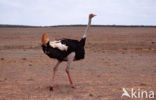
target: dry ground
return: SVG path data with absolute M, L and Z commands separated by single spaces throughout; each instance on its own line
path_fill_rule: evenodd
M 72 89 L 69 84 L 65 70 L 66 63 L 65 62 L 60 65 L 56 75 L 55 87 L 53 92 L 49 91 L 49 86 L 51 85 L 52 75 L 52 69 L 56 62 L 56 60 L 48 58 L 42 51 L 40 46 L 40 42 L 41 34 L 44 32 L 48 33 L 51 39 L 51 40 L 60 38 L 64 37 L 66 38 L 79 39 L 82 37 L 85 27 L 60 27 L 38 28 L 0 28 L 0 100 L 127 100 L 127 97 L 121 97 L 122 93 L 123 93 L 122 88 L 126 88 L 129 93 L 131 88 L 145 90 L 150 91 L 150 90 L 154 91 L 156 96 L 156 27 L 91 27 L 87 40 L 86 47 L 86 59 L 72 63 L 71 68 L 71 74 L 76 87 L 76 89 Z

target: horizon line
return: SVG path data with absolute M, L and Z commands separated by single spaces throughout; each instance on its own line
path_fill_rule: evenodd
M 73 26 L 87 26 L 87 24 L 66 24 L 62 25 L 64 24 L 60 25 L 39 25 L 41 26 L 35 25 L 27 25 L 13 24 L 0 24 L 0 27 L 36 27 L 37 29 L 37 27 L 41 28 L 42 27 L 64 27 L 68 26 L 66 27 Z M 156 25 L 125 25 L 111 24 L 113 25 L 110 24 L 106 25 L 98 24 L 94 24 L 90 26 L 97 27 L 156 27 Z

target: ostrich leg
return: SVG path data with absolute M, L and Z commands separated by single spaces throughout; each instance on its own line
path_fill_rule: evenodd
M 72 88 L 74 88 L 73 82 L 71 76 L 70 77 L 70 72 L 69 71 L 71 62 L 74 60 L 75 54 L 76 53 L 72 53 L 68 55 L 67 59 L 68 59 L 67 63 L 66 72 L 70 83 Z
M 53 90 L 54 85 L 55 73 L 58 67 L 61 62 L 62 61 L 58 61 L 54 68 L 53 67 L 53 72 L 52 83 L 52 87 L 51 85 L 50 89 L 52 92 Z

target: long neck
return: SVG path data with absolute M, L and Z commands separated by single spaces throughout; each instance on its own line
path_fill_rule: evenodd
M 91 24 L 91 18 L 89 18 L 87 27 L 85 32 L 83 36 L 83 38 L 86 38 L 88 33 L 89 28 Z

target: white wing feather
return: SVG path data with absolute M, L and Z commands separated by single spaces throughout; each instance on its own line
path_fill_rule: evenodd
M 54 48 L 56 48 L 62 51 L 67 51 L 68 47 L 68 45 L 67 47 L 64 43 L 63 45 L 60 41 L 50 41 L 50 46 Z

